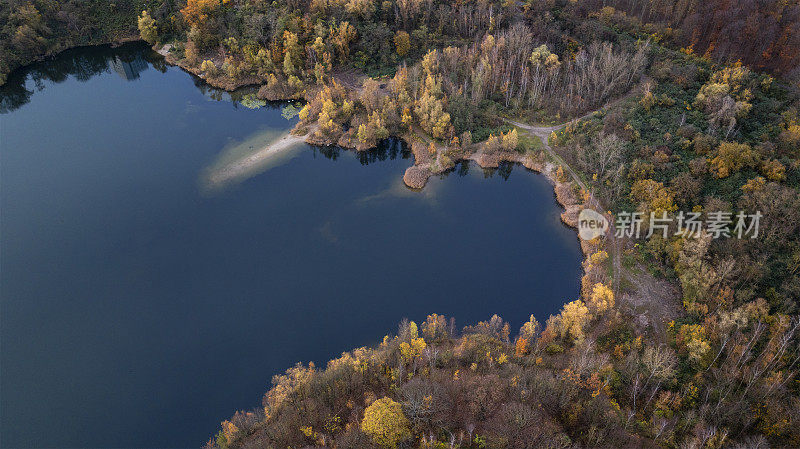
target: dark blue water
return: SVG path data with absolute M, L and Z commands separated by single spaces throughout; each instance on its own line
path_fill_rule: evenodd
M 518 168 L 489 172 L 468 166 L 432 183 L 422 192 L 412 192 L 401 186 L 402 173 L 411 162 L 399 142 L 360 157 L 345 151 L 320 151 L 304 145 L 281 164 L 222 191 L 205 192 L 201 179 L 224 151 L 255 135 L 281 132 L 293 126 L 277 105 L 251 110 L 202 85 L 179 69 L 167 68 L 144 47 L 133 45 L 118 49 L 98 48 L 70 52 L 15 76 L 0 92 L 0 320 L 2 445 L 6 447 L 90 447 L 201 446 L 235 410 L 257 407 L 273 376 L 299 361 L 324 361 L 354 347 L 376 343 L 404 317 L 419 321 L 432 312 L 454 316 L 461 326 L 499 314 L 517 327 L 532 313 L 542 320 L 578 295 L 580 254 L 575 233 L 560 224 L 551 188 L 544 178 Z

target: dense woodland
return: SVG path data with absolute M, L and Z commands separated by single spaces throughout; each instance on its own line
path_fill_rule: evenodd
M 110 2 L 102 0 L 71 0 L 57 1 L 53 0 L 33 1 L 6 0 L 0 3 L 0 85 L 5 83 L 7 76 L 12 70 L 46 56 L 51 55 L 72 47 L 115 42 L 137 37 L 135 17 L 147 5 L 147 1 L 128 1 Z
M 797 74 L 800 63 L 800 6 L 797 2 L 745 0 L 741 1 L 713 0 L 708 1 L 692 0 L 597 0 L 590 2 L 583 2 L 589 15 L 597 17 L 604 23 L 617 29 L 633 32 L 641 31 L 658 34 L 667 42 L 722 61 L 731 62 L 741 61 L 752 67 L 786 75 Z
M 329 362 L 326 368 L 298 365 L 275 377 L 260 409 L 235 414 L 209 443 L 207 447 L 326 447 L 349 448 L 409 447 L 432 448 L 548 448 L 615 447 L 757 448 L 797 446 L 797 406 L 788 377 L 781 376 L 796 358 L 797 321 L 769 313 L 767 305 L 756 301 L 725 313 L 712 329 L 697 325 L 670 325 L 669 342 L 659 343 L 637 334 L 624 315 L 614 310 L 613 296 L 601 288 L 586 301 L 571 302 L 542 328 L 533 316 L 512 338 L 508 324 L 497 316 L 457 333 L 453 322 L 431 314 L 421 326 L 405 321 L 395 337 L 387 336 L 379 347 L 357 349 Z M 713 342 L 713 350 L 702 349 Z
M 305 99 L 296 131 L 309 134 L 314 142 L 366 149 L 393 135 L 428 144 L 427 152 L 413 152 L 437 173 L 450 169 L 464 154 L 511 154 L 574 168 L 589 190 L 583 191 L 558 168 L 558 184 L 577 198 L 595 198 L 613 215 L 627 210 L 675 217 L 682 212 L 762 212 L 759 237 L 714 239 L 675 234 L 619 243 L 600 238 L 584 243 L 585 262 L 580 298 L 565 298 L 563 311 L 540 324 L 533 316 L 516 334 L 498 317 L 461 329 L 440 315 L 431 315 L 421 325 L 406 321 L 378 347 L 358 349 L 330 362 L 326 369 L 299 365 L 276 377 L 260 408 L 227 419 L 208 447 L 345 447 L 527 448 L 618 447 L 743 448 L 800 447 L 799 311 L 800 285 L 800 123 L 797 77 L 800 60 L 800 4 L 786 1 L 606 0 L 579 1 L 299 0 L 156 0 L 129 2 L 14 0 L 0 5 L 0 73 L 64 48 L 139 35 L 157 48 L 171 44 L 167 59 L 226 89 L 257 83 L 261 99 Z M 561 162 L 540 151 L 543 144 L 505 121 L 558 123 L 580 117 L 548 138 Z M 676 296 L 660 296 L 648 283 L 675 286 Z M 614 277 L 618 265 L 626 275 Z

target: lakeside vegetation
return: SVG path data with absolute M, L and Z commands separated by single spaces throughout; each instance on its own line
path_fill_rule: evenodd
M 588 303 L 573 301 L 542 329 L 534 317 L 524 324 L 516 337 L 510 336 L 509 325 L 497 316 L 457 333 L 453 322 L 434 314 L 419 326 L 404 320 L 395 337 L 387 336 L 376 349 L 359 348 L 329 362 L 326 368 L 298 365 L 275 377 L 261 408 L 233 415 L 206 447 L 316 447 L 361 448 L 398 447 L 443 448 L 700 447 L 760 448 L 796 445 L 798 434 L 793 422 L 791 395 L 774 373 L 785 370 L 793 349 L 784 343 L 796 332 L 781 315 L 770 315 L 765 304 L 755 303 L 735 309 L 723 326 L 730 343 L 717 354 L 705 354 L 701 344 L 714 337 L 695 326 L 672 324 L 665 343 L 638 334 L 628 318 L 614 308 L 613 294 L 599 287 Z
M 564 310 L 541 325 L 532 316 L 515 337 L 499 316 L 459 331 L 452 322 L 433 314 L 421 326 L 406 321 L 377 348 L 360 348 L 328 363 L 327 369 L 299 365 L 276 377 L 260 408 L 235 414 L 209 442 L 208 447 L 554 447 L 615 447 L 755 448 L 800 446 L 799 326 L 800 260 L 800 121 L 797 82 L 800 44 L 799 5 L 783 2 L 504 1 L 338 0 L 154 0 L 137 2 L 11 2 L 1 7 L 3 74 L 32 59 L 74 45 L 111 41 L 135 32 L 159 49 L 169 43 L 167 59 L 225 89 L 257 83 L 261 99 L 305 99 L 296 131 L 316 143 L 365 149 L 390 136 L 404 136 L 412 145 L 420 178 L 451 169 L 461 159 L 528 161 L 540 169 L 547 163 L 546 144 L 588 185 L 584 191 L 562 166 L 552 169 L 559 201 L 569 208 L 596 200 L 613 215 L 627 210 L 676 217 L 679 212 L 762 212 L 760 235 L 754 239 L 691 238 L 675 234 L 643 240 L 599 238 L 582 244 L 586 257 L 580 298 L 565 298 Z M 555 131 L 544 144 L 505 120 L 559 124 L 577 116 L 583 118 Z
M 4 84 L 10 72 L 43 57 L 51 55 L 73 47 L 117 42 L 139 38 L 135 20 L 136 15 L 153 3 L 145 0 L 130 0 L 111 2 L 103 0 L 65 0 L 61 1 L 41 0 L 9 0 L 0 3 L 0 85 Z

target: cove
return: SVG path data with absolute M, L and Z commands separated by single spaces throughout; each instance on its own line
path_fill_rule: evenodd
M 466 165 L 433 180 L 419 193 L 402 186 L 402 174 L 412 162 L 403 142 L 388 140 L 377 149 L 362 153 L 300 145 L 275 163 L 225 188 L 209 192 L 202 186 L 205 173 L 255 142 L 285 134 L 297 120 L 283 118 L 281 104 L 252 109 L 162 61 L 145 46 L 134 44 L 114 49 L 102 47 L 73 50 L 12 75 L 0 92 L 0 387 L 3 446 L 11 447 L 196 447 L 202 445 L 224 419 L 239 409 L 256 408 L 272 377 L 299 361 L 322 363 L 356 346 L 377 344 L 404 317 L 421 322 L 429 312 L 455 317 L 458 328 L 499 314 L 516 328 L 532 313 L 541 321 L 578 296 L 581 255 L 576 233 L 561 224 L 551 185 L 544 177 L 508 165 L 492 172 Z

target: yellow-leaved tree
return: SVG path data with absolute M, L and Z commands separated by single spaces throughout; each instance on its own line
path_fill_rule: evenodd
M 695 99 L 695 106 L 702 107 L 707 116 L 711 131 L 721 128 L 726 128 L 726 136 L 730 134 L 736 125 L 738 119 L 744 118 L 752 108 L 751 102 L 754 96 L 752 92 L 754 77 L 749 69 L 738 63 L 731 67 L 726 67 L 712 74 L 708 82 L 702 86 Z
M 565 305 L 560 314 L 556 317 L 558 325 L 558 330 L 561 337 L 564 338 L 570 337 L 579 341 L 584 339 L 584 329 L 591 319 L 590 313 L 584 302 L 580 300 L 575 300 Z
M 417 358 L 420 357 L 427 346 L 425 340 L 420 337 L 416 338 L 412 338 L 410 342 L 401 342 L 399 347 L 401 354 L 402 359 L 407 362 L 412 361 Z
M 408 54 L 411 44 L 410 40 L 410 36 L 407 32 L 400 30 L 395 34 L 394 41 L 397 53 L 401 58 Z
M 155 24 L 155 21 L 146 10 L 141 13 L 138 19 L 138 28 L 142 39 L 151 44 L 155 44 L 158 38 L 157 33 L 157 28 Z
M 534 315 L 530 315 L 529 322 L 524 323 L 520 330 L 518 339 L 515 344 L 515 352 L 517 356 L 522 356 L 526 355 L 531 351 L 533 342 L 534 342 L 540 329 L 540 326 Z
M 401 405 L 397 402 L 387 397 L 374 401 L 370 406 L 365 409 L 364 417 L 361 423 L 361 430 L 372 439 L 373 442 L 384 447 L 395 448 L 401 442 L 411 437 L 409 421 L 403 413 Z
M 587 304 L 594 315 L 599 315 L 612 308 L 613 308 L 615 301 L 613 291 L 608 287 L 602 283 L 596 283 L 590 296 L 587 303 Z
M 747 144 L 732 142 L 721 142 L 718 148 L 716 156 L 710 160 L 711 171 L 719 178 L 725 178 L 747 166 L 755 166 L 758 157 L 757 153 Z
M 641 210 L 653 212 L 659 217 L 664 212 L 673 212 L 678 209 L 674 202 L 674 196 L 671 190 L 660 182 L 650 179 L 643 179 L 633 183 L 631 189 L 630 198 L 639 204 Z
M 352 26 L 349 22 L 345 21 L 339 24 L 336 28 L 331 30 L 331 36 L 338 53 L 340 61 L 342 62 L 346 61 L 350 51 L 349 44 L 356 38 L 357 34 L 356 28 Z
M 422 64 L 424 75 L 424 81 L 421 86 L 420 95 L 415 104 L 415 111 L 421 127 L 432 136 L 437 139 L 445 138 L 451 127 L 450 118 L 450 114 L 445 111 L 444 105 L 442 97 L 443 95 L 440 77 L 437 72 L 438 68 L 438 51 L 434 49 L 430 51 L 423 57 Z
M 516 129 L 513 129 L 507 133 L 502 134 L 501 143 L 501 147 L 506 151 L 512 151 L 517 149 L 518 143 L 518 134 Z

